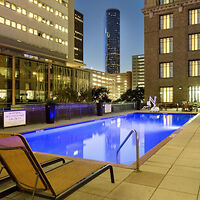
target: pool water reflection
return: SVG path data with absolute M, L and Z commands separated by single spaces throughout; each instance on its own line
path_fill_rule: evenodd
M 113 117 L 105 119 L 91 121 L 57 128 L 35 131 L 24 134 L 33 151 L 76 157 L 111 162 L 116 162 L 116 152 L 120 145 L 131 130 L 134 129 L 138 132 L 139 137 L 140 157 L 143 155 L 184 124 L 194 116 L 189 114 L 163 114 L 135 113 L 129 115 Z M 118 159 L 119 163 L 124 164 L 132 164 L 136 159 L 136 142 L 134 134 L 129 139 L 120 151 Z

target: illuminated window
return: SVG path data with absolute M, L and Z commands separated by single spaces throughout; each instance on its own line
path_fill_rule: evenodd
M 22 12 L 22 9 L 19 7 L 17 7 L 17 12 L 20 13 Z
M 36 0 L 32 1 L 35 3 L 33 4 L 38 4 L 38 1 Z
M 22 30 L 25 31 L 27 30 L 25 25 L 22 25 Z
M 24 15 L 28 14 L 27 13 L 25 9 L 22 9 L 22 14 Z
M 29 17 L 32 18 L 33 18 L 33 13 L 29 12 Z
M 189 89 L 189 102 L 200 102 L 200 86 L 190 86 Z
M 47 11 L 50 11 L 50 7 L 48 5 L 46 8 Z
M 173 14 L 167 14 L 169 15 L 164 15 L 160 16 L 160 29 L 168 29 L 173 28 Z
M 0 5 L 4 5 L 4 0 L 0 0 Z
M 197 34 L 193 34 L 189 35 L 189 50 L 193 51 L 198 50 L 200 50 L 200 35 L 198 32 Z
M 173 77 L 173 62 L 168 62 L 170 63 L 160 63 L 160 78 L 169 78 Z
M 17 24 L 17 29 L 21 30 L 22 29 L 22 25 L 21 24 Z
M 33 34 L 35 35 L 38 35 L 38 31 L 36 30 L 35 29 Z
M 32 34 L 33 34 L 33 29 L 31 28 L 29 28 L 28 32 Z
M 38 7 L 42 8 L 40 7 L 42 7 L 42 3 L 38 3 Z
M 43 38 L 46 38 L 46 34 L 44 32 L 42 35 Z
M 12 7 L 11 6 L 9 2 L 6 2 L 6 7 L 8 8 Z
M 200 9 L 192 9 L 194 10 L 189 10 L 189 24 L 192 25 L 196 24 L 200 24 Z
M 56 9 L 55 14 L 57 17 L 59 13 Z
M 32 3 L 33 1 L 34 0 L 30 0 L 28 1 Z
M 58 24 L 55 24 L 55 28 L 58 29 Z
M 0 23 L 3 24 L 4 24 L 5 20 L 3 17 L 0 17 Z
M 42 21 L 42 17 L 40 16 L 38 16 L 38 22 L 41 22 Z
M 6 25 L 10 26 L 11 23 L 10 20 L 6 19 L 5 22 Z
M 36 14 L 32 15 L 35 17 L 33 17 L 36 21 L 37 19 L 38 18 Z
M 200 76 L 200 60 L 195 60 L 193 61 L 189 61 L 189 76 Z
M 173 37 L 168 37 L 170 38 L 161 38 L 160 41 L 160 52 L 161 54 L 172 53 L 173 51 Z
M 16 22 L 12 21 L 11 23 L 11 27 L 16 28 Z
M 13 3 L 11 6 L 11 9 L 15 11 L 16 9 L 16 7 Z
M 173 87 L 161 87 L 160 90 L 160 101 L 163 102 L 173 102 Z
M 175 1 L 173 0 L 160 0 L 160 5 L 172 3 Z

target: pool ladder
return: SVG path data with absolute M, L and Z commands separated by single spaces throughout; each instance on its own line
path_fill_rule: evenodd
M 139 139 L 138 134 L 135 129 L 131 130 L 130 132 L 120 146 L 117 151 L 116 156 L 117 164 L 118 162 L 118 156 L 119 152 L 124 145 L 133 133 L 135 134 L 136 138 L 136 159 L 137 157 L 136 162 L 136 172 L 137 172 L 141 171 L 139 169 Z

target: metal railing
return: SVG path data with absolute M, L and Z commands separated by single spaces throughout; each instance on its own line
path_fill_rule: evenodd
M 137 172 L 141 171 L 139 169 L 139 139 L 138 134 L 134 128 L 133 130 L 131 130 L 127 137 L 125 139 L 120 146 L 117 151 L 116 156 L 117 164 L 118 162 L 118 156 L 119 152 L 126 142 L 130 137 L 133 133 L 135 133 L 136 139 L 136 172 Z

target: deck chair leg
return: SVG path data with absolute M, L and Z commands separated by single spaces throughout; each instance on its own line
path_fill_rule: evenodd
M 32 200 L 34 200 L 34 198 L 35 194 L 38 181 L 39 175 L 38 173 L 36 179 L 36 180 L 33 191 L 32 196 Z
M 115 182 L 114 179 L 113 167 L 111 165 L 110 167 L 110 172 L 111 182 L 114 183 Z
M 0 175 L 2 171 L 3 171 L 4 167 L 1 167 L 0 170 Z

